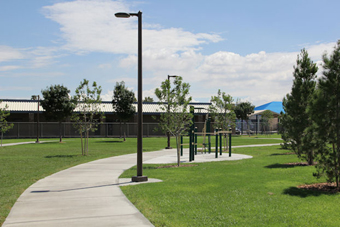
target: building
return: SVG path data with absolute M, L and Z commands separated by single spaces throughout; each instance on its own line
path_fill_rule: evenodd
M 50 122 L 44 115 L 44 109 L 39 105 L 38 109 L 38 100 L 10 99 L 4 99 L 0 104 L 0 108 L 8 107 L 7 110 L 10 111 L 10 116 L 5 120 L 14 123 L 14 128 L 5 133 L 5 138 L 28 138 L 37 136 L 38 130 L 39 128 L 39 137 L 58 137 L 59 133 L 59 122 Z M 104 123 L 100 125 L 98 130 L 90 136 L 107 137 L 120 137 L 122 134 L 122 127 L 113 109 L 112 103 L 108 101 L 103 101 L 99 107 L 105 116 Z M 162 113 L 157 102 L 150 102 L 146 103 L 143 103 L 143 131 L 144 136 L 166 136 L 163 132 L 156 130 L 160 114 Z M 210 103 L 190 103 L 195 109 L 195 122 L 199 130 L 203 127 Z M 137 136 L 137 114 L 126 123 L 126 128 L 127 136 L 133 137 Z M 63 124 L 63 137 L 75 137 L 79 136 L 68 118 Z M 134 103 L 135 107 L 137 111 L 137 103 Z M 76 108 L 74 112 L 78 112 Z

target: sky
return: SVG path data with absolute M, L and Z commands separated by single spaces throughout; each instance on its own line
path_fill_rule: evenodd
M 137 17 L 117 18 L 113 15 L 118 12 L 142 13 L 143 31 L 143 97 L 150 96 L 157 102 L 154 92 L 169 75 L 183 76 L 183 81 L 190 84 L 190 94 L 195 102 L 208 102 L 220 90 L 232 96 L 234 100 L 249 101 L 257 106 L 273 101 L 282 101 L 283 97 L 291 90 L 294 66 L 301 49 L 306 48 L 310 57 L 319 67 L 318 76 L 322 75 L 322 54 L 331 54 L 340 36 L 339 10 L 340 1 L 334 0 L 317 1 L 313 0 L 236 0 L 144 0 L 138 1 L 116 0 L 0 0 L 0 99 L 30 99 L 32 95 L 41 95 L 41 90 L 53 85 L 60 84 L 66 86 L 72 94 L 83 79 L 97 82 L 102 88 L 102 100 L 111 101 L 114 88 L 117 82 L 124 81 L 127 87 L 137 93 Z

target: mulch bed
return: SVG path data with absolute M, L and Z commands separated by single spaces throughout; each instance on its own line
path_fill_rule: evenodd
M 306 162 L 295 162 L 293 163 L 287 163 L 284 165 L 295 166 L 309 166 L 309 164 Z M 314 165 L 310 165 L 312 166 L 313 166 L 317 163 L 315 161 Z
M 336 188 L 336 184 L 335 182 L 333 183 L 318 183 L 307 185 L 303 185 L 297 186 L 298 188 L 303 189 L 317 191 L 332 193 L 339 193 L 339 189 Z

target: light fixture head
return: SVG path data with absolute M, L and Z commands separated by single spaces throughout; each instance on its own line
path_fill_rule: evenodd
M 116 17 L 121 18 L 129 18 L 130 16 L 130 14 L 128 13 L 123 12 L 119 12 L 115 14 Z

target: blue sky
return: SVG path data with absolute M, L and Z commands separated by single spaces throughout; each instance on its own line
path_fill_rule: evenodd
M 190 93 L 195 101 L 206 102 L 220 89 L 236 99 L 247 100 L 258 106 L 271 101 L 281 101 L 285 94 L 290 92 L 293 78 L 292 74 L 297 56 L 302 48 L 306 48 L 312 59 L 319 67 L 319 76 L 322 72 L 321 57 L 324 52 L 331 53 L 340 35 L 339 13 L 340 1 L 331 0 L 322 2 L 311 0 L 260 1 L 244 0 L 237 1 L 221 0 L 172 1 L 154 0 L 134 1 L 92 0 L 0 0 L 0 86 L 0 99 L 30 99 L 31 95 L 41 94 L 41 90 L 51 85 L 62 84 L 70 89 L 72 94 L 81 81 L 85 78 L 102 86 L 102 100 L 111 100 L 114 87 L 116 82 L 124 81 L 131 90 L 137 92 L 137 18 L 133 17 L 128 19 L 115 18 L 114 13 L 122 11 L 131 12 L 143 11 L 143 95 L 154 97 L 154 91 L 168 75 L 179 75 L 191 85 Z

